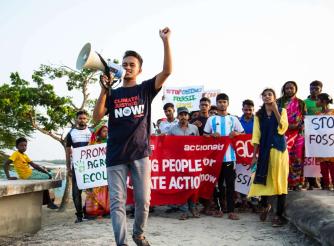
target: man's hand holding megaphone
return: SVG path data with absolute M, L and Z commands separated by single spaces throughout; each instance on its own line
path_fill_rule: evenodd
M 108 75 L 104 73 L 105 74 L 100 75 L 100 84 L 101 88 L 107 92 L 108 92 L 108 88 L 111 88 L 112 84 L 113 86 L 114 80 L 114 73 L 110 72 L 109 75 L 108 77 Z

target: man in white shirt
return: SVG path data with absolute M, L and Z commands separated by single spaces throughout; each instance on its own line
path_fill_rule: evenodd
M 232 138 L 241 133 L 244 133 L 244 130 L 239 120 L 236 116 L 230 115 L 227 111 L 229 104 L 229 98 L 227 94 L 222 93 L 217 95 L 216 99 L 217 111 L 218 115 L 213 115 L 208 119 L 204 128 L 204 136 L 211 136 L 217 138 L 223 136 L 228 136 Z M 232 146 L 229 146 L 226 151 L 223 161 L 218 183 L 219 191 L 219 198 L 222 199 L 223 197 L 222 191 L 224 188 L 224 182 L 226 185 L 226 195 L 228 218 L 232 220 L 237 220 L 239 219 L 238 215 L 234 213 L 234 202 L 233 197 L 235 189 L 235 176 L 236 178 L 235 167 L 236 155 L 234 150 Z
M 168 132 L 172 127 L 178 123 L 178 119 L 174 117 L 175 109 L 173 104 L 171 103 L 166 103 L 163 107 L 164 112 L 167 119 L 166 121 L 161 122 L 159 128 L 161 132 L 162 135 L 168 134 Z

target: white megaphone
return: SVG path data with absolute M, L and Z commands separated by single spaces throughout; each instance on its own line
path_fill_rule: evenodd
M 126 72 L 125 71 L 121 66 L 110 61 L 106 62 L 99 53 L 92 51 L 90 43 L 86 43 L 81 50 L 77 59 L 76 64 L 76 68 L 79 70 L 86 68 L 96 71 L 97 70 L 101 71 L 109 77 L 111 72 L 113 76 L 113 80 L 114 80 L 112 84 L 108 86 L 104 84 L 103 85 L 107 88 L 108 88 L 115 82 L 124 78 Z

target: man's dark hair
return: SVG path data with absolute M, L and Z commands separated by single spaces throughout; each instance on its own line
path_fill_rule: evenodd
M 213 105 L 212 104 L 209 110 L 209 111 L 212 110 L 217 110 L 217 106 Z
M 194 115 L 192 114 L 199 113 L 199 110 L 194 110 L 196 111 L 191 111 L 190 114 L 189 112 L 190 118 Z
M 310 86 L 318 86 L 322 88 L 323 87 L 323 83 L 321 81 L 315 80 L 316 81 L 312 81 L 310 84 Z
M 244 107 L 246 105 L 254 107 L 254 102 L 252 100 L 248 99 L 247 99 L 243 101 L 242 106 Z
M 140 67 L 141 68 L 143 63 L 143 59 L 142 58 L 137 52 L 132 50 L 127 50 L 129 51 L 126 51 L 123 57 L 123 59 L 127 57 L 132 56 L 138 59 Z
M 170 103 L 166 103 L 163 107 L 163 110 L 166 110 L 171 107 L 172 108 L 174 109 L 174 104 Z
M 218 102 L 220 100 L 225 100 L 229 101 L 229 99 L 228 95 L 224 93 L 221 93 L 217 95 L 216 98 L 216 102 Z
M 202 97 L 200 100 L 200 104 L 202 102 L 209 102 L 207 103 L 211 104 L 211 100 L 210 99 L 206 97 Z
M 89 116 L 88 112 L 84 110 L 81 110 L 77 112 L 76 115 L 77 119 L 80 115 L 84 115 Z
M 27 143 L 28 142 L 26 138 L 22 137 L 21 137 L 17 139 L 16 140 L 16 147 L 22 142 L 26 142 Z

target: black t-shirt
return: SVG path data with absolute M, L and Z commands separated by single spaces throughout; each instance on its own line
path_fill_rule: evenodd
M 198 128 L 200 136 L 203 136 L 204 130 L 205 125 L 208 119 L 208 117 L 207 117 L 200 116 L 196 118 L 191 120 L 190 122 L 192 125 L 195 121 L 199 121 L 203 124 L 199 127 Z
M 151 122 L 151 103 L 159 91 L 155 89 L 155 78 L 145 81 L 138 85 L 131 87 L 121 87 L 111 91 L 107 99 L 106 105 L 109 115 L 108 129 L 107 154 L 106 156 L 107 166 L 113 166 L 123 164 L 149 156 L 150 152 L 150 146 L 149 141 Z

